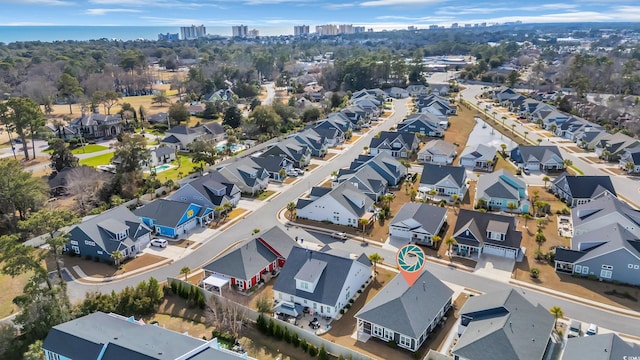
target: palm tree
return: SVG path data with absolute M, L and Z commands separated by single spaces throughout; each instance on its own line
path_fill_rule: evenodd
M 554 324 L 554 329 L 557 328 L 557 321 L 558 319 L 563 317 L 564 315 L 562 308 L 558 306 L 554 306 L 549 309 L 550 313 L 554 316 L 555 319 Z
M 110 255 L 111 258 L 114 262 L 115 266 L 120 266 L 120 264 L 124 257 L 124 255 L 121 251 L 117 250 L 115 251 L 113 251 Z
M 374 253 L 368 256 L 369 260 L 373 263 L 374 267 L 374 274 L 377 274 L 377 264 L 382 262 L 383 260 L 384 262 L 384 258 L 377 253 Z
M 516 124 L 512 124 L 511 126 L 512 130 L 512 134 L 515 134 L 515 130 Z
M 524 131 L 524 139 L 527 140 L 527 135 L 530 133 L 528 131 Z
M 410 177 L 406 177 L 404 181 L 405 189 L 406 194 L 409 194 L 409 190 L 412 184 L 412 182 Z
M 542 141 L 542 140 L 543 139 L 539 138 L 535 141 L 537 141 L 538 145 L 540 145 Z
M 363 236 L 362 240 L 364 244 L 365 241 L 365 231 L 366 227 L 369 222 L 365 219 L 364 218 L 360 218 L 359 221 L 359 225 L 363 226 L 362 227 L 362 232 Z
M 573 164 L 571 160 L 569 159 L 564 159 L 563 161 L 563 165 L 566 167 L 571 167 Z
M 442 241 L 442 237 L 438 235 L 435 235 L 431 237 L 431 240 L 434 248 L 436 248 L 438 243 Z
M 609 157 L 611 154 L 612 153 L 608 150 L 603 150 L 602 152 L 602 156 L 604 160 L 608 162 L 609 161 Z
M 541 246 L 546 242 L 546 238 L 542 231 L 543 230 L 539 228 L 536 233 L 535 240 L 538 246 L 538 250 L 540 250 Z
M 409 192 L 410 200 L 412 202 L 414 202 L 417 196 L 418 192 L 415 188 L 411 188 Z
M 289 219 L 292 220 L 293 220 L 296 209 L 296 203 L 292 202 L 289 202 L 286 206 L 286 208 L 289 212 Z
M 457 244 L 456 240 L 452 237 L 449 237 L 445 239 L 445 243 L 449 248 L 449 252 L 448 250 L 450 261 L 452 261 L 452 247 Z
M 507 145 L 503 143 L 503 144 L 500 145 L 501 149 L 502 149 L 502 153 L 503 157 L 506 157 L 506 151 Z
M 542 180 L 544 183 L 545 188 L 547 188 L 547 182 L 551 181 L 549 180 L 551 179 L 547 176 L 544 176 L 542 179 Z
M 187 266 L 185 266 L 181 268 L 180 273 L 181 274 L 185 276 L 185 281 L 187 281 L 187 278 L 191 271 L 191 269 Z
M 524 228 L 525 227 L 526 229 L 528 221 L 529 220 L 533 218 L 533 217 L 528 213 L 523 214 L 522 216 L 525 220 Z
M 429 196 L 430 194 L 430 199 L 431 201 L 435 201 L 435 199 L 434 198 L 437 193 L 438 192 L 434 189 L 432 189 L 428 191 Z
M 635 168 L 635 164 L 632 162 L 626 162 L 624 166 L 627 172 L 629 173 L 633 172 L 634 168 Z
M 518 207 L 517 203 L 513 202 L 509 202 L 507 205 L 509 212 L 514 212 Z

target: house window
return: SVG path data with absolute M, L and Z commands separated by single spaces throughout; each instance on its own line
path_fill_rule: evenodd
M 379 326 L 375 325 L 373 327 L 373 335 L 380 337 L 384 336 L 383 335 L 383 328 Z
M 576 265 L 574 269 L 575 273 L 581 273 L 582 267 L 581 265 Z
M 609 265 L 605 265 L 603 264 L 601 268 L 604 270 L 613 270 L 613 266 Z
M 583 266 L 582 269 L 582 274 L 586 275 L 587 274 L 589 273 L 589 267 L 587 266 Z
M 399 340 L 399 344 L 406 347 L 411 348 L 411 340 L 410 338 L 403 335 L 400 335 Z
M 57 354 L 47 350 L 45 351 L 46 355 L 46 359 L 49 360 L 60 360 L 60 356 Z
M 610 279 L 612 276 L 612 271 L 610 270 L 601 270 L 600 276 L 601 278 Z

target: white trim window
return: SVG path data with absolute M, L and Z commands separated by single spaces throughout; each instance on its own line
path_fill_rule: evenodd
M 582 270 L 582 266 L 580 265 L 575 265 L 574 270 L 575 273 L 580 274 Z
M 377 336 L 378 337 L 383 337 L 384 332 L 383 328 L 379 326 L 374 324 L 373 327 L 373 332 L 372 330 L 373 335 Z
M 400 335 L 399 338 L 399 345 L 404 346 L 408 348 L 411 348 L 411 338 L 408 337 L 403 335 Z
M 611 279 L 612 275 L 612 271 L 610 270 L 603 270 L 605 269 L 601 270 L 600 277 L 606 279 Z
M 609 265 L 604 265 L 604 263 L 601 267 L 602 269 L 607 270 L 613 270 L 613 266 Z

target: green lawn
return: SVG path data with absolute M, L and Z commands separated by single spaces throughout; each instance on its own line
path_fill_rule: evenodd
M 163 183 L 170 179 L 174 181 L 174 182 L 182 178 L 186 177 L 200 165 L 193 163 L 190 157 L 185 155 L 178 155 L 182 165 L 178 169 L 178 162 L 173 160 L 171 164 L 177 166 L 173 168 L 162 172 L 157 174 L 157 178 Z
M 73 150 L 72 151 L 73 154 L 84 154 L 96 152 L 106 150 L 110 149 L 109 148 L 105 146 L 94 144 L 88 144 L 83 147 L 79 147 Z
M 107 154 L 99 155 L 97 156 L 84 159 L 81 159 L 79 162 L 80 165 L 85 165 L 89 166 L 96 167 L 99 165 L 107 165 L 111 163 L 111 159 L 113 158 L 113 153 L 109 153 Z

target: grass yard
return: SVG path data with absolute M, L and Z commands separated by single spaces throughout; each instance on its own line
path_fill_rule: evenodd
M 111 163 L 111 159 L 113 158 L 113 153 L 106 153 L 108 154 L 104 154 L 93 157 L 82 159 L 79 162 L 80 165 L 85 165 L 89 166 L 96 167 L 100 165 L 107 165 Z
M 3 286 L 3 290 L 0 294 L 0 320 L 17 312 L 19 309 L 12 301 L 15 297 L 22 294 L 24 285 L 26 284 L 31 275 L 29 274 L 22 274 L 13 278 L 11 276 L 0 274 L 0 282 Z
M 260 193 L 256 195 L 252 196 L 251 194 L 243 194 L 243 197 L 255 199 L 262 201 L 263 201 L 269 197 L 276 193 L 276 191 L 270 190 L 265 190 Z
M 73 154 L 85 154 L 97 152 L 106 150 L 110 149 L 107 147 L 102 145 L 92 144 L 88 144 L 83 147 L 79 147 L 73 150 L 72 151 Z
M 172 163 L 175 167 L 157 174 L 157 178 L 163 183 L 170 179 L 174 181 L 174 182 L 189 175 L 198 168 L 199 168 L 199 164 L 193 163 L 190 157 L 185 155 L 177 155 L 180 160 L 180 167 L 178 167 L 178 161 L 172 161 Z

